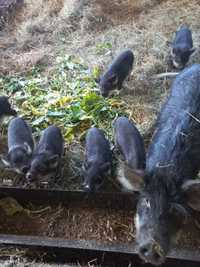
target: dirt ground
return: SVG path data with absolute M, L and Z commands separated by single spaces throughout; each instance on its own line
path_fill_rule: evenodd
M 151 135 L 149 131 L 168 92 L 172 79 L 157 80 L 153 78 L 154 74 L 172 70 L 168 64 L 169 47 L 167 42 L 171 41 L 177 28 L 182 24 L 188 24 L 192 30 L 196 52 L 192 55 L 189 65 L 195 62 L 199 62 L 200 51 L 199 46 L 200 32 L 199 28 L 200 22 L 200 4 L 198 0 L 117 0 L 110 1 L 106 0 L 44 0 L 38 1 L 24 0 L 24 3 L 0 33 L 0 74 L 14 74 L 24 72 L 33 66 L 42 65 L 46 76 L 50 75 L 52 67 L 55 63 L 56 56 L 67 53 L 79 56 L 92 68 L 99 65 L 103 70 L 107 65 L 122 49 L 129 48 L 133 50 L 135 57 L 133 73 L 131 80 L 127 82 L 127 88 L 120 95 L 130 108 L 130 116 L 136 123 L 145 138 L 150 139 Z M 74 190 L 80 182 L 80 175 L 75 174 L 71 184 L 75 184 Z M 79 160 L 76 165 L 72 166 L 72 173 L 80 171 Z M 73 152 L 73 146 L 71 150 L 74 157 L 77 151 Z
M 132 109 L 132 117 L 144 132 L 148 129 L 156 115 L 161 105 L 161 101 L 166 94 L 169 87 L 170 81 L 161 81 L 152 79 L 152 75 L 169 69 L 167 62 L 168 54 L 168 46 L 167 42 L 171 41 L 177 28 L 184 23 L 189 25 L 193 31 L 194 45 L 198 49 L 199 30 L 198 31 L 200 6 L 198 1 L 181 0 L 175 1 L 169 0 L 163 1 L 141 0 L 143 1 L 119 0 L 114 1 L 94 0 L 89 1 L 83 0 L 79 1 L 73 0 L 46 0 L 40 1 L 24 0 L 25 3 L 6 29 L 0 33 L 0 64 L 1 72 L 8 73 L 22 72 L 36 64 L 44 64 L 47 75 L 51 67 L 55 61 L 55 56 L 61 53 L 75 54 L 83 58 L 91 67 L 99 65 L 103 68 L 124 48 L 129 48 L 133 50 L 135 55 L 134 69 L 132 78 L 128 85 L 129 90 L 122 97 L 129 102 Z M 198 62 L 198 57 L 199 51 L 197 50 L 189 63 Z M 109 49 L 99 49 L 105 44 L 112 44 Z

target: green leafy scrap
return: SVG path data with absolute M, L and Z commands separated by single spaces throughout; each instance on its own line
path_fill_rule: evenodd
M 25 117 L 30 123 L 34 131 L 38 134 L 46 127 L 51 124 L 55 124 L 61 127 L 66 141 L 71 142 L 76 138 L 80 139 L 84 136 L 87 129 L 94 125 L 105 130 L 110 137 L 112 133 L 112 122 L 118 115 L 125 114 L 122 101 L 116 98 L 104 99 L 98 92 L 98 86 L 95 80 L 99 74 L 99 70 L 97 66 L 91 71 L 81 60 L 74 57 L 66 55 L 57 59 L 57 64 L 49 77 L 44 76 L 39 69 L 29 71 L 27 75 L 6 76 L 0 77 L 0 87 L 8 94 L 12 93 L 13 98 L 15 101 L 19 114 Z

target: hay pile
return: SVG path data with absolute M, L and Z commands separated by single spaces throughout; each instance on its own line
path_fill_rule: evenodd
M 179 26 L 184 23 L 189 25 L 193 33 L 194 45 L 197 49 L 189 63 L 198 62 L 200 52 L 198 48 L 200 37 L 199 25 L 200 21 L 200 6 L 197 0 L 178 0 L 156 1 L 144 0 L 140 1 L 126 0 L 105 1 L 101 0 L 44 0 L 40 1 L 26 0 L 24 6 L 16 15 L 7 27 L 0 34 L 0 72 L 6 74 L 22 75 L 33 67 L 37 66 L 42 69 L 42 77 L 52 77 L 52 70 L 55 66 L 57 55 L 62 56 L 66 54 L 77 55 L 91 69 L 98 67 L 103 70 L 111 60 L 123 49 L 129 48 L 134 51 L 135 59 L 133 73 L 131 80 L 125 84 L 126 89 L 120 93 L 120 98 L 126 105 L 126 110 L 143 135 L 147 146 L 152 134 L 152 126 L 160 109 L 161 105 L 167 94 L 172 80 L 157 80 L 152 78 L 154 74 L 166 71 L 171 71 L 168 66 L 168 43 L 173 37 L 174 33 Z M 72 167 L 73 171 L 77 169 Z
M 60 53 L 75 54 L 83 58 L 86 63 L 92 67 L 98 65 L 103 69 L 112 58 L 125 48 L 133 49 L 135 56 L 134 72 L 131 80 L 128 84 L 128 89 L 123 98 L 130 103 L 130 111 L 132 116 L 144 134 L 148 130 L 159 111 L 162 99 L 166 96 L 170 83 L 166 81 L 159 81 L 151 79 L 153 74 L 168 70 L 167 60 L 168 54 L 168 47 L 167 42 L 171 40 L 175 31 L 181 23 L 187 23 L 191 28 L 193 32 L 194 42 L 195 47 L 198 47 L 198 41 L 200 37 L 199 26 L 200 19 L 199 17 L 200 7 L 197 0 L 161 1 L 155 1 L 145 0 L 141 1 L 125 0 L 105 1 L 95 0 L 91 1 L 85 0 L 80 1 L 74 0 L 45 0 L 41 1 L 25 0 L 25 5 L 16 15 L 14 21 L 0 34 L 0 72 L 9 73 L 24 72 L 32 66 L 38 65 L 44 65 L 47 76 L 51 67 L 55 62 L 55 57 Z M 198 58 L 199 52 L 193 55 L 192 62 L 198 62 Z

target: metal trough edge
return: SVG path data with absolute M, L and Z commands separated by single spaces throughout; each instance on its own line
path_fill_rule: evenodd
M 134 210 L 137 200 L 137 193 L 120 193 L 122 192 L 108 193 L 99 192 L 93 193 L 87 193 L 83 191 L 75 191 L 55 190 L 33 189 L 28 189 L 12 187 L 0 187 L 0 197 L 4 197 L 9 196 L 17 199 L 18 201 L 27 202 L 33 201 L 34 202 L 42 202 L 42 201 L 55 204 L 56 202 L 71 203 L 90 206 L 100 208 L 108 208 L 119 209 Z
M 27 247 L 31 248 L 35 248 L 56 249 L 66 249 L 66 252 L 70 250 L 83 250 L 86 252 L 91 251 L 89 252 L 108 253 L 117 253 L 134 256 L 137 255 L 136 248 L 135 244 L 128 245 L 120 244 L 111 245 L 107 244 L 98 244 L 94 241 L 76 240 L 70 240 L 59 238 L 52 238 L 36 236 L 8 235 L 0 234 L 0 244 L 5 245 L 13 245 Z M 196 250 L 181 249 L 173 248 L 167 257 L 168 258 L 178 260 L 183 260 L 195 262 L 200 262 L 200 252 Z

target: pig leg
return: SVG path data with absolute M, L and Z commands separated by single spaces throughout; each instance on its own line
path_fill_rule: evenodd
M 119 96 L 117 95 L 119 95 L 119 91 L 117 90 L 112 90 L 109 95 L 109 97 Z
M 51 177 L 49 185 L 51 188 L 55 186 L 55 184 L 59 184 L 61 183 L 63 179 L 62 178 L 62 166 L 60 162 L 59 162 L 58 166 L 53 174 L 53 176 Z
M 118 87 L 118 90 L 121 90 L 122 88 L 123 83 L 124 82 L 120 81 L 118 83 L 117 89 Z
M 129 81 L 130 81 L 133 75 L 133 70 L 130 70 L 129 72 L 126 80 Z
M 123 83 L 123 88 L 126 94 L 129 94 L 133 91 L 130 89 L 129 82 L 131 81 L 132 77 L 132 72 L 130 72 L 130 73 L 125 80 L 124 85 Z
M 123 82 L 121 82 L 119 86 L 119 92 L 118 90 L 119 94 L 120 95 L 131 94 L 132 92 L 132 91 L 129 87 L 127 81 Z
M 55 178 L 56 180 L 60 180 L 62 177 L 62 165 L 60 161 L 59 163 L 55 173 Z
M 115 177 L 115 169 L 113 164 L 111 164 L 110 171 L 110 176 L 111 178 Z

